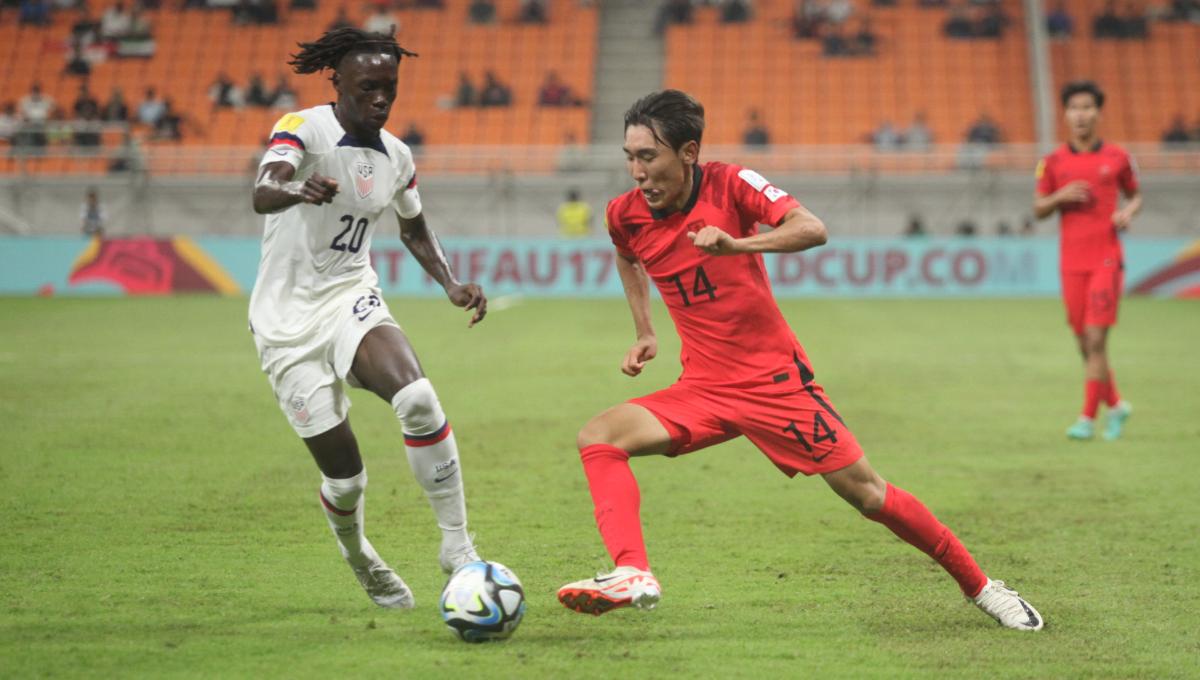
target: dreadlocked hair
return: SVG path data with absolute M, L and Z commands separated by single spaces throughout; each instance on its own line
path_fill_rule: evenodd
M 336 28 L 328 31 L 315 41 L 298 43 L 300 50 L 288 63 L 297 74 L 311 74 L 327 69 L 335 71 L 342 59 L 352 52 L 365 51 L 377 51 L 394 56 L 399 64 L 403 57 L 417 57 L 416 53 L 406 50 L 396 42 L 394 25 L 388 33 L 370 32 L 351 27 Z

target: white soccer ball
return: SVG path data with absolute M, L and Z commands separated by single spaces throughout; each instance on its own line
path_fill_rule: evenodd
M 506 567 L 496 562 L 476 561 L 460 566 L 451 576 L 443 590 L 440 600 L 440 608 L 442 619 L 454 634 L 462 640 L 473 643 L 506 639 L 515 631 L 525 613 L 526 605 L 522 586 L 516 575 Z

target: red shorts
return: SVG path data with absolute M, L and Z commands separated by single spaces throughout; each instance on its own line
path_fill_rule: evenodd
M 665 389 L 630 401 L 647 409 L 664 425 L 671 437 L 670 457 L 688 453 L 744 435 L 784 473 L 792 477 L 798 472 L 808 475 L 828 473 L 845 467 L 857 461 L 863 453 L 856 439 L 817 384 L 812 382 L 802 385 L 795 374 L 783 383 L 750 388 L 730 388 L 690 382 L 679 382 Z
M 1067 313 L 1068 323 L 1076 335 L 1081 335 L 1085 326 L 1110 327 L 1116 324 L 1119 301 L 1123 289 L 1124 275 L 1120 265 L 1079 272 L 1061 272 L 1062 293 Z

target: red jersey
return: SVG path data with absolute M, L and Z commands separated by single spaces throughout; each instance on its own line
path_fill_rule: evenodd
M 1118 189 L 1130 194 L 1139 188 L 1134 162 L 1125 150 L 1116 145 L 1098 142 L 1089 151 L 1076 151 L 1068 144 L 1056 149 L 1039 163 L 1036 173 L 1038 195 L 1047 195 L 1076 180 L 1085 180 L 1090 186 L 1090 199 L 1084 203 L 1061 206 L 1060 251 L 1060 266 L 1063 271 L 1088 271 L 1106 266 L 1121 265 L 1123 251 L 1111 217 L 1118 207 Z
M 718 162 L 696 164 L 692 192 L 681 211 L 668 213 L 650 209 L 641 191 L 635 188 L 609 202 L 606 213 L 609 234 L 620 256 L 640 261 L 666 303 L 682 342 L 681 361 L 684 370 L 680 380 L 732 386 L 745 386 L 772 382 L 778 375 L 797 369 L 802 361 L 801 374 L 810 372 L 804 350 L 777 308 L 761 254 L 710 255 L 695 247 L 686 234 L 714 225 L 737 239 L 755 234 L 760 223 L 776 227 L 799 202 L 754 171 Z

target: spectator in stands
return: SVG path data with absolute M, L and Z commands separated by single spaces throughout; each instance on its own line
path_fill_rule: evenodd
M 471 23 L 478 24 L 491 24 L 495 22 L 496 16 L 496 9 L 493 0 L 472 0 L 468 10 L 468 16 Z
M 661 35 L 669 25 L 680 25 L 693 23 L 693 6 L 689 0 L 665 0 L 659 9 L 655 24 L 655 35 Z
M 163 116 L 165 112 L 165 104 L 158 96 L 155 88 L 146 88 L 143 101 L 139 105 L 137 114 L 138 122 L 151 127 L 156 127 Z
M 423 131 L 417 126 L 415 122 L 410 122 L 407 129 L 400 138 L 406 145 L 415 150 L 424 145 L 425 141 L 425 137 Z
M 748 2 L 744 0 L 723 0 L 720 7 L 720 12 L 721 22 L 726 24 L 743 23 L 749 21 L 751 12 Z
M 32 86 L 30 92 L 20 100 L 19 110 L 24 121 L 32 123 L 44 123 L 49 119 L 54 107 L 53 99 L 43 94 L 40 83 L 35 82 Z
M 1013 235 L 1012 229 L 1009 223 L 1005 220 L 998 220 L 996 227 L 996 236 L 1002 238 L 1007 238 Z
M 87 82 L 86 80 L 80 83 L 78 94 L 73 105 L 74 118 L 81 119 L 91 116 L 99 119 L 100 111 L 100 105 L 97 99 L 90 93 Z
M 592 209 L 590 205 L 582 200 L 580 192 L 577 188 L 570 188 L 567 193 L 565 201 L 558 207 L 556 216 L 560 235 L 567 238 L 578 238 L 588 236 L 592 225 Z
M 455 106 L 459 108 L 466 108 L 478 105 L 478 94 L 474 85 L 465 71 L 461 71 L 455 97 Z
M 1093 24 L 1093 35 L 1097 38 L 1120 38 L 1124 37 L 1125 30 L 1124 23 L 1121 18 L 1117 15 L 1115 0 L 1108 0 L 1105 4 L 1103 12 L 1095 17 Z
M 443 0 L 415 0 L 415 7 L 419 9 L 444 9 L 445 5 Z
M 272 103 L 272 95 L 268 90 L 261 72 L 254 72 L 250 77 L 250 79 L 245 89 L 245 102 L 247 106 L 262 107 L 269 107 Z
M 270 94 L 270 107 L 277 109 L 290 111 L 295 108 L 297 101 L 297 94 L 290 84 L 287 75 L 282 72 L 278 76 L 275 87 Z
M 102 122 L 99 115 L 98 107 L 86 109 L 82 115 L 77 114 L 72 124 L 73 134 L 73 143 L 79 147 L 99 147 L 101 143 Z
M 974 32 L 977 37 L 990 38 L 1001 38 L 1010 20 L 1000 4 L 993 4 L 985 10 L 982 17 L 979 21 Z
M 214 83 L 209 88 L 208 95 L 213 104 L 213 108 L 229 108 L 240 107 L 244 102 L 241 91 L 225 72 L 221 72 Z
M 978 230 L 974 221 L 969 218 L 964 218 L 956 227 L 955 232 L 956 236 L 967 238 L 971 238 L 975 236 Z
M 950 38 L 963 39 L 970 39 L 974 37 L 975 31 L 975 27 L 972 21 L 969 9 L 964 5 L 956 5 L 951 8 L 948 18 L 943 26 L 943 31 L 946 36 Z
M 1023 237 L 1030 237 L 1035 235 L 1035 222 L 1032 216 L 1027 215 L 1023 219 L 1022 225 L 1019 234 Z
M 1001 143 L 1001 134 L 998 127 L 987 114 L 981 114 L 968 130 L 966 141 L 970 144 L 983 145 L 994 145 Z
M 853 16 L 855 8 L 852 0 L 828 0 L 825 6 L 824 13 L 825 19 L 831 24 L 838 26 L 844 24 Z
M 51 7 L 48 0 L 21 0 L 19 18 L 20 23 L 24 25 L 37 25 L 41 26 L 48 25 L 51 20 Z
M 1194 140 L 1192 140 L 1182 115 L 1177 115 L 1172 124 L 1163 134 L 1162 138 L 1162 142 L 1168 146 L 1188 143 Z
M 909 220 L 903 233 L 906 238 L 919 238 L 927 235 L 927 231 L 921 216 L 915 213 L 910 215 Z
M 129 29 L 124 38 L 135 40 L 146 40 L 152 38 L 152 26 L 150 21 L 144 10 L 140 4 L 135 4 L 130 14 Z
M 548 20 L 547 9 L 544 0 L 523 0 L 517 18 L 518 22 L 528 24 L 545 24 Z
M 1148 37 L 1148 23 L 1144 13 L 1140 11 L 1138 5 L 1132 0 L 1127 3 L 1127 9 L 1126 14 L 1123 18 L 1124 29 L 1122 37 L 1132 39 L 1143 39 Z
M 289 7 L 293 10 L 314 10 L 316 7 L 316 0 L 290 0 Z
M 861 19 L 858 30 L 854 35 L 850 42 L 850 52 L 855 55 L 862 56 L 872 56 L 875 52 L 875 46 L 877 42 L 877 36 L 872 30 L 870 17 L 864 15 Z
M 21 120 L 17 112 L 17 107 L 15 103 L 11 101 L 7 101 L 0 110 L 0 142 L 7 142 L 11 143 L 16 135 L 21 124 Z
M 485 82 L 480 95 L 480 107 L 506 107 L 511 105 L 512 101 L 512 96 L 510 88 L 501 83 L 492 71 L 488 71 L 485 75 Z
M 907 130 L 902 133 L 902 137 L 904 148 L 915 151 L 926 151 L 932 146 L 932 133 L 926 124 L 925 114 L 919 111 L 914 117 L 913 121 Z
M 118 86 L 114 86 L 109 99 L 105 105 L 101 113 L 102 119 L 109 122 L 126 122 L 129 117 L 129 112 L 128 107 L 124 100 L 122 89 Z
M 123 2 L 119 0 L 103 12 L 100 24 L 100 37 L 105 40 L 118 40 L 124 37 L 129 33 L 132 23 L 132 16 L 125 10 Z
M 72 34 L 69 39 L 69 49 L 67 62 L 64 72 L 71 75 L 88 76 L 91 72 L 91 64 L 84 54 L 84 49 L 82 43 L 82 38 L 78 35 Z
M 751 109 L 748 113 L 748 117 L 747 126 L 743 134 L 743 144 L 750 147 L 767 147 L 770 143 L 769 132 L 760 119 L 759 111 L 755 109 Z
M 1072 18 L 1067 12 L 1064 4 L 1060 0 L 1048 14 L 1046 20 L 1046 26 L 1048 34 L 1052 38 L 1068 38 L 1072 36 L 1074 28 L 1074 23 Z
M 69 143 L 72 139 L 73 135 L 73 126 L 67 118 L 65 111 L 62 107 L 56 105 L 50 114 L 49 118 L 43 127 L 45 139 L 45 144 L 54 145 Z
M 538 105 L 546 107 L 559 107 L 576 106 L 581 103 L 579 99 L 573 95 L 569 87 L 561 81 L 556 71 L 547 72 L 546 78 L 539 90 Z
M 795 0 L 792 19 L 793 36 L 798 39 L 815 39 L 820 37 L 825 19 L 824 8 L 817 0 Z
M 830 25 L 825 30 L 822 39 L 822 51 L 824 56 L 831 57 L 849 56 L 852 52 L 850 43 L 845 37 L 840 26 L 836 25 Z
M 100 33 L 100 23 L 94 19 L 88 5 L 84 4 L 79 7 L 76 21 L 72 26 L 72 36 L 79 38 L 83 47 L 87 47 L 98 41 Z
M 902 137 L 890 121 L 885 120 L 881 124 L 871 135 L 871 141 L 876 150 L 883 151 L 894 151 L 899 149 L 903 141 Z
M 107 220 L 106 210 L 99 200 L 97 189 L 93 187 L 89 187 L 85 195 L 85 200 L 81 207 L 80 213 L 82 233 L 88 237 L 103 238 Z
M 394 29 L 395 34 L 399 34 L 400 30 L 400 21 L 389 12 L 386 6 L 381 4 L 376 6 L 375 12 L 364 22 L 363 29 L 373 33 L 392 34 Z
M 347 8 L 345 5 L 341 5 L 338 9 L 334 19 L 328 26 L 327 31 L 331 31 L 341 28 L 352 28 L 353 25 L 349 17 Z
M 183 118 L 175 109 L 171 99 L 167 98 L 163 103 L 162 114 L 154 128 L 155 138 L 176 141 L 182 140 L 182 132 Z

